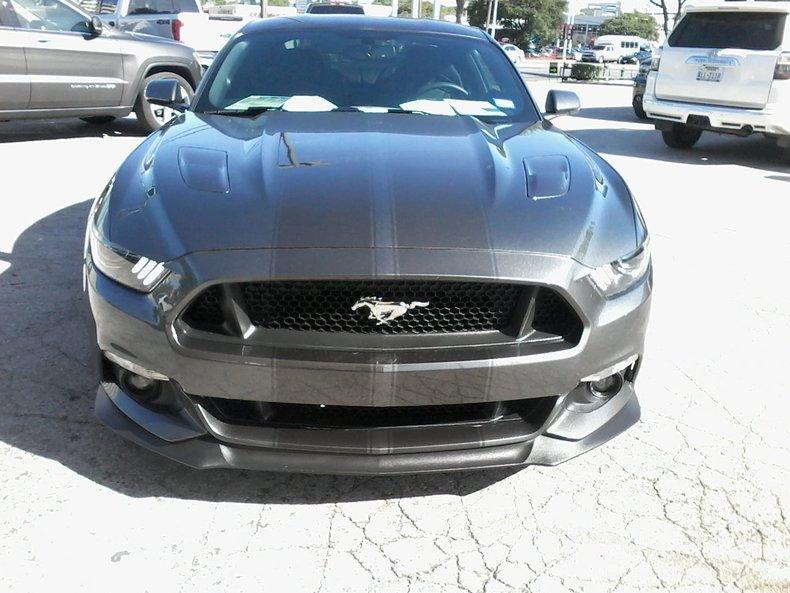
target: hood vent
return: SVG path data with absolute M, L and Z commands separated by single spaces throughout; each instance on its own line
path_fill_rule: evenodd
M 546 156 L 536 156 L 523 160 L 527 179 L 527 195 L 534 200 L 557 198 L 567 194 L 570 186 L 570 165 L 568 159 L 561 155 L 550 155 Z
M 217 193 L 226 193 L 230 192 L 228 168 L 228 156 L 225 151 L 193 147 L 181 147 L 178 152 L 178 163 L 181 176 L 188 187 L 196 190 Z

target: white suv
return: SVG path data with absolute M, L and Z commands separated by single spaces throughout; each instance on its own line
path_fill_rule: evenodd
M 643 100 L 643 107 L 648 117 L 653 119 L 666 144 L 674 148 L 691 148 L 704 130 L 746 136 L 757 132 L 775 138 L 780 147 L 790 150 L 790 15 L 790 2 L 757 2 L 747 1 L 688 8 L 665 43 L 659 56 L 653 59 Z

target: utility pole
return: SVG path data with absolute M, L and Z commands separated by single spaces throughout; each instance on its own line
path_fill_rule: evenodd
M 570 2 L 568 6 L 567 21 L 563 28 L 563 48 L 561 66 L 560 72 L 561 76 L 564 75 L 566 59 L 568 48 L 569 37 L 571 37 L 572 33 L 574 18 L 570 12 Z
M 493 6 L 491 26 L 492 28 L 491 34 L 496 40 L 496 33 L 498 14 L 498 6 L 499 0 L 493 0 Z
M 397 17 L 398 15 L 399 5 L 399 1 L 397 0 L 392 0 L 391 3 L 391 16 L 393 17 Z
M 268 7 L 268 0 L 260 0 L 261 16 L 261 18 L 265 18 L 267 17 Z
M 435 20 L 439 20 L 441 17 L 441 5 L 440 0 L 434 0 L 433 7 L 433 17 L 431 17 Z
M 488 0 L 487 3 L 487 12 L 485 24 L 485 31 L 488 32 L 489 30 L 491 19 L 491 14 L 492 10 L 493 0 Z
M 420 18 L 421 4 L 421 0 L 412 0 L 411 9 L 411 18 L 417 19 Z

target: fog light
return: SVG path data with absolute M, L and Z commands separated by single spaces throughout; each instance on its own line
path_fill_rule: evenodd
M 609 398 L 617 394 L 623 386 L 623 376 L 619 373 L 617 373 L 588 383 L 588 390 L 595 396 L 601 398 Z
M 126 370 L 120 370 L 119 381 L 121 388 L 135 399 L 143 403 L 153 401 L 159 396 L 161 383 L 156 380 L 136 374 Z

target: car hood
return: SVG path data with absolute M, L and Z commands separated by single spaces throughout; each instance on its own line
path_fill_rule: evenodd
M 486 250 L 543 253 L 572 257 L 590 266 L 606 263 L 636 249 L 641 230 L 630 194 L 619 176 L 591 150 L 546 123 L 489 126 L 472 117 L 452 117 L 403 114 L 271 112 L 252 119 L 187 113 L 142 142 L 117 173 L 103 232 L 112 243 L 159 260 L 170 260 L 194 251 L 240 249 L 345 248 L 400 248 Z

